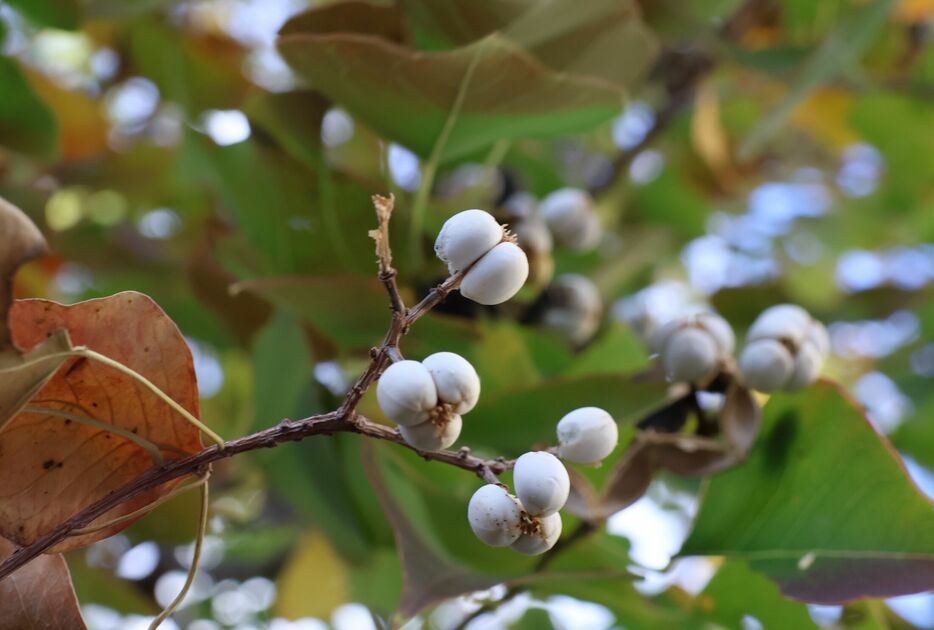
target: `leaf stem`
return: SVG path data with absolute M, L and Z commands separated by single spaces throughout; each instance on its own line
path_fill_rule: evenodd
M 161 399 L 186 420 L 206 435 L 223 450 L 225 444 L 224 439 L 204 424 L 181 405 L 143 375 L 123 364 L 95 351 L 85 347 L 79 347 L 74 351 L 77 356 L 82 356 L 99 362 L 115 369 L 132 378 L 144 386 Z
M 195 481 L 178 486 L 168 493 L 143 507 L 121 516 L 96 525 L 73 530 L 69 535 L 76 536 L 90 534 L 109 528 L 148 513 L 157 507 L 184 493 L 201 485 L 207 483 L 208 477 L 204 476 Z
M 160 624 L 168 618 L 180 605 L 188 593 L 194 581 L 200 562 L 207 523 L 209 508 L 209 488 L 206 477 L 201 485 L 201 505 L 198 528 L 193 557 L 185 583 L 176 598 L 153 621 L 149 626 L 149 630 L 156 630 Z
M 31 406 L 21 408 L 21 413 L 30 413 L 34 414 L 61 417 L 117 435 L 136 444 L 148 452 L 156 465 L 163 465 L 164 459 L 159 448 L 152 442 L 139 435 L 111 424 L 94 419 L 86 416 L 57 409 Z
M 413 203 L 410 227 L 410 247 L 413 263 L 417 265 L 421 262 L 422 253 L 419 244 L 419 240 L 427 207 L 427 203 L 443 153 L 460 113 L 467 94 L 468 89 L 486 44 L 480 43 L 467 68 L 443 127 L 434 144 L 430 155 L 422 170 L 422 178 Z

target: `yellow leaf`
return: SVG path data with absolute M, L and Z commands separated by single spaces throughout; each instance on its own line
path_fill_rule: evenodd
M 697 153 L 705 162 L 724 188 L 729 188 L 735 177 L 727 137 L 720 120 L 719 94 L 713 80 L 704 80 L 699 86 L 696 92 L 694 114 L 692 120 L 691 133 L 692 143 Z
M 306 617 L 328 618 L 334 609 L 349 600 L 349 590 L 347 570 L 343 562 L 320 532 L 311 532 L 303 535 L 277 581 L 278 593 L 275 614 L 288 619 L 296 619 Z
M 791 116 L 791 120 L 793 124 L 830 148 L 839 148 L 855 142 L 858 138 L 848 124 L 848 112 L 851 101 L 850 95 L 842 90 L 833 88 L 824 88 L 816 92 L 797 107 Z

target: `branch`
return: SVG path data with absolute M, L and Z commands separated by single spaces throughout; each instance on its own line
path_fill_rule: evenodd
M 332 412 L 313 416 L 297 421 L 286 420 L 273 427 L 250 435 L 226 442 L 223 448 L 213 445 L 191 456 L 151 468 L 132 481 L 93 503 L 28 545 L 19 548 L 0 565 L 0 581 L 36 557 L 121 504 L 144 492 L 176 479 L 193 475 L 202 476 L 214 462 L 245 452 L 276 447 L 287 442 L 300 441 L 309 437 L 339 433 L 354 433 L 399 444 L 417 453 L 426 460 L 443 462 L 472 472 L 487 481 L 512 468 L 514 461 L 499 459 L 483 459 L 470 455 L 466 450 L 430 452 L 421 451 L 406 443 L 396 430 L 372 421 L 360 415 Z

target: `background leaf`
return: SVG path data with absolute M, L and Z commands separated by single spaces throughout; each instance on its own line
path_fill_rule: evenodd
M 279 39 L 279 50 L 292 67 L 315 87 L 380 133 L 423 156 L 429 155 L 459 94 L 463 90 L 463 105 L 445 144 L 443 158 L 448 160 L 481 151 L 500 139 L 530 136 L 547 137 L 584 129 L 610 118 L 622 105 L 622 92 L 603 82 L 553 73 L 503 37 L 495 34 L 468 46 L 445 52 L 423 53 L 410 50 L 377 37 L 345 33 L 321 34 L 290 32 Z
M 934 505 L 913 486 L 890 446 L 874 431 L 857 408 L 834 386 L 826 382 L 797 394 L 775 394 L 766 406 L 761 435 L 744 466 L 718 475 L 709 481 L 694 528 L 680 555 L 728 555 L 750 560 L 750 566 L 776 580 L 785 595 L 806 601 L 832 603 L 867 596 L 885 597 L 927 590 L 934 586 Z

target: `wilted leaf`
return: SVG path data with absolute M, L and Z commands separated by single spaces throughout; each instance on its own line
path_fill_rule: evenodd
M 761 412 L 750 391 L 734 382 L 729 386 L 725 403 L 720 415 L 720 422 L 726 443 L 703 437 L 645 429 L 638 434 L 616 466 L 606 483 L 600 509 L 594 512 L 598 518 L 604 518 L 636 501 L 647 489 L 656 470 L 664 469 L 682 476 L 701 476 L 717 472 L 735 465 L 744 459 L 757 436 Z M 665 430 L 679 430 L 688 412 L 696 409 L 692 394 L 675 400 L 651 416 Z
M 59 553 L 39 557 L 0 582 L 0 628 L 7 630 L 80 630 L 85 628 L 66 562 Z M 0 537 L 0 558 L 8 557 L 15 549 L 14 545 Z
M 0 534 L 23 545 L 29 543 L 82 508 L 129 481 L 153 465 L 150 456 L 142 447 L 118 435 L 59 417 L 20 412 L 0 433 Z M 175 325 L 151 299 L 133 291 L 67 306 L 44 300 L 22 300 L 15 303 L 10 316 L 15 343 L 21 348 L 33 348 L 55 330 L 66 329 L 75 344 L 86 346 L 141 373 L 194 415 L 198 415 L 198 394 L 190 350 Z M 167 458 L 176 458 L 201 450 L 200 432 L 145 387 L 113 368 L 81 357 L 72 359 L 30 400 L 31 405 L 63 410 L 122 428 L 156 444 Z M 99 523 L 141 508 L 177 485 L 177 480 L 140 495 L 101 517 Z M 60 550 L 78 548 L 116 533 L 132 523 L 127 522 L 99 532 L 67 539 L 54 548 Z
M 934 588 L 934 505 L 913 486 L 887 441 L 875 432 L 856 406 L 835 386 L 824 381 L 797 394 L 774 394 L 766 406 L 762 434 L 745 465 L 712 478 L 706 490 L 694 528 L 680 555 L 727 555 L 750 559 L 750 566 L 774 578 L 786 596 L 819 603 L 837 603 L 861 597 L 887 597 Z
M 26 79 L 14 60 L 0 56 L 0 145 L 16 151 L 33 154 L 44 158 L 53 157 L 57 150 L 57 126 L 54 118 L 43 102 L 35 95 Z
M 10 347 L 12 338 L 8 324 L 9 311 L 13 300 L 12 288 L 13 278 L 18 268 L 26 262 L 47 253 L 47 244 L 41 233 L 32 221 L 20 210 L 0 197 L 0 351 Z
M 27 261 L 47 252 L 46 241 L 31 220 L 17 208 L 0 197 L 0 429 L 56 371 L 67 358 L 62 353 L 70 349 L 67 332 L 55 332 L 24 354 L 12 344 L 13 340 L 8 323 L 9 311 L 13 301 L 12 286 L 14 276 L 18 268 Z
M 493 35 L 468 46 L 449 51 L 428 53 L 410 50 L 378 37 L 349 33 L 289 33 L 279 38 L 279 50 L 295 71 L 314 86 L 378 132 L 423 156 L 429 156 L 453 109 L 460 103 L 460 109 L 447 137 L 442 159 L 453 159 L 479 151 L 502 139 L 530 136 L 548 137 L 591 128 L 617 114 L 623 101 L 623 91 L 607 82 L 555 73 L 500 35 Z

